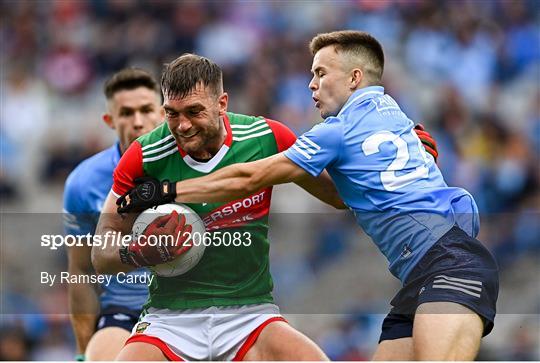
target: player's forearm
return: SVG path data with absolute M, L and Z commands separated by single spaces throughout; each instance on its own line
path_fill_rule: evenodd
M 91 259 L 94 269 L 99 273 L 114 274 L 120 272 L 128 272 L 136 268 L 132 265 L 121 261 L 120 254 L 120 249 L 126 244 L 131 243 L 131 237 L 125 238 L 127 234 L 130 235 L 133 224 L 137 214 L 130 213 L 121 215 L 116 212 L 117 207 L 116 204 L 117 199 L 111 191 L 106 199 L 99 219 L 94 238 L 99 237 L 102 243 L 95 243 L 91 252 Z
M 91 338 L 95 331 L 97 315 L 88 315 L 90 314 L 82 315 L 75 315 L 71 314 L 70 317 L 72 327 L 75 337 L 77 350 L 77 354 L 84 354 L 87 346 Z
M 176 188 L 177 196 L 175 200 L 180 203 L 222 202 L 225 202 L 248 196 L 261 189 L 265 186 L 260 178 L 257 178 L 257 171 L 247 163 L 233 165 L 203 177 L 181 181 L 176 183 Z
M 97 273 L 102 274 L 115 274 L 119 272 L 128 272 L 136 268 L 129 264 L 122 262 L 120 258 L 120 249 L 122 246 L 121 241 L 123 241 L 124 235 L 116 229 L 108 226 L 100 220 L 95 235 L 101 236 L 103 243 L 98 245 L 93 245 L 91 256 L 93 266 Z M 112 237 L 106 238 L 107 235 Z
M 332 191 L 324 190 L 320 193 L 314 194 L 312 190 L 307 190 L 307 191 L 321 201 L 337 209 L 346 209 L 348 208 L 337 193 L 333 193 Z
M 315 197 L 323 202 L 336 208 L 337 209 L 346 209 L 347 207 L 340 197 L 332 180 L 325 170 L 319 177 L 314 177 L 308 174 L 300 178 L 296 182 L 297 184 Z
M 70 318 L 76 341 L 78 354 L 84 354 L 85 349 L 95 330 L 96 321 L 99 309 L 99 301 L 94 286 L 87 284 L 74 284 L 69 287 L 68 295 L 69 297 L 69 304 Z
M 314 195 L 324 202 L 332 206 L 337 209 L 346 209 L 348 208 L 343 201 L 340 196 L 337 190 L 333 181 L 327 171 L 325 170 L 320 176 L 313 181 L 314 189 L 318 194 Z M 309 189 L 308 192 L 313 193 Z

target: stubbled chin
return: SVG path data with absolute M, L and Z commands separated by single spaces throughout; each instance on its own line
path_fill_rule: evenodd
M 181 148 L 187 152 L 191 151 L 196 150 L 201 147 L 200 143 L 200 139 L 196 136 L 187 140 L 180 138 L 180 142 L 177 138 L 177 142 Z

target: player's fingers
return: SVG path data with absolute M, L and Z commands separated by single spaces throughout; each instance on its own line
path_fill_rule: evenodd
M 129 206 L 118 206 L 117 209 L 117 213 L 125 213 L 129 211 L 130 210 Z
M 427 143 L 430 146 L 434 148 L 436 147 L 436 142 L 430 134 L 424 131 L 418 131 L 417 134 L 420 139 L 423 143 Z
M 188 224 L 189 225 L 186 225 L 181 228 L 176 228 L 175 232 L 178 237 L 178 243 L 176 244 L 182 244 L 186 243 L 191 239 L 192 235 L 192 226 Z
M 174 211 L 168 215 L 169 218 L 163 226 L 164 233 L 169 234 L 173 234 L 174 231 L 178 224 L 178 215 L 177 211 Z
M 436 149 L 436 145 L 431 141 L 428 139 L 421 139 L 421 141 L 424 146 L 424 147 L 428 147 L 432 149 Z
M 117 210 L 119 213 L 129 212 L 132 208 L 131 204 L 131 200 L 130 195 L 126 194 L 117 200 L 117 202 L 116 202 L 119 207 L 118 206 Z
M 435 149 L 437 147 L 437 143 L 435 139 L 434 139 L 430 134 L 428 139 Z
M 436 161 L 438 157 L 438 152 L 434 149 L 428 146 L 429 145 L 424 145 L 425 148 L 427 152 L 433 156 L 435 160 Z
M 423 137 L 430 137 L 429 133 L 425 132 L 427 131 L 419 130 L 415 130 L 415 132 L 418 136 L 418 137 L 422 138 Z
M 419 123 L 420 124 L 416 124 L 414 127 L 415 130 L 423 130 L 421 131 L 425 130 L 425 126 L 424 128 L 423 124 Z
M 181 246 L 174 246 L 168 249 L 172 260 L 173 259 L 174 259 L 182 254 L 191 248 L 191 246 L 185 246 L 179 245 Z
M 184 215 L 182 214 L 180 214 L 178 218 L 179 220 L 178 224 L 176 226 L 173 234 L 175 237 L 177 242 L 181 239 L 182 235 L 181 235 L 185 229 L 185 224 L 186 220 Z
M 174 255 L 175 255 L 175 257 L 179 256 L 183 254 L 188 251 L 188 250 L 192 248 L 192 245 L 190 244 L 185 246 L 184 246 L 177 250 Z
M 435 143 L 435 139 L 433 137 L 429 132 L 421 130 L 416 130 L 417 135 L 421 138 L 429 139 L 431 142 Z
M 179 227 L 181 231 L 184 227 L 186 223 L 186 218 L 184 214 L 178 214 L 178 225 L 177 230 Z
M 152 225 L 156 225 L 154 226 L 160 227 L 164 226 L 171 218 L 171 215 L 169 214 L 165 215 L 163 215 L 156 218 L 151 224 Z
M 191 226 L 188 227 L 190 228 L 186 228 L 177 232 L 175 243 L 173 246 L 168 246 L 168 249 L 171 255 L 175 257 L 178 256 L 188 250 L 192 247 L 191 234 Z
M 121 196 L 116 200 L 116 205 L 121 206 L 126 202 L 126 196 L 129 194 L 125 194 Z
M 426 149 L 429 148 L 436 152 L 437 149 L 437 145 L 427 140 L 422 140 L 422 143 Z
M 187 225 L 184 229 L 178 232 L 177 236 L 177 240 L 176 247 L 180 248 L 187 245 L 191 246 L 193 242 L 192 241 L 192 227 L 191 225 Z
M 155 235 L 159 234 L 158 231 L 158 230 L 160 227 L 160 221 L 157 221 L 157 218 L 155 220 L 147 226 L 147 228 L 142 233 L 148 236 L 151 235 Z M 158 218 L 162 218 L 160 217 L 158 217 Z
M 164 215 L 159 217 L 158 217 L 151 222 L 144 231 L 143 233 L 146 235 L 153 235 L 162 234 L 164 233 L 159 233 L 158 229 L 161 229 L 163 225 L 167 223 L 167 221 L 172 217 L 169 215 Z
M 427 132 L 423 130 L 416 129 L 414 130 L 415 132 L 419 137 L 423 137 L 429 135 L 429 133 L 427 133 Z
M 151 224 L 149 224 L 143 232 L 143 234 L 147 236 L 151 235 L 155 235 L 156 233 L 157 225 Z

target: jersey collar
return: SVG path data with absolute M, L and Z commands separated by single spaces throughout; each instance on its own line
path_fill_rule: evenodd
M 183 159 L 187 165 L 196 170 L 204 173 L 208 173 L 214 169 L 224 157 L 231 146 L 233 141 L 231 128 L 228 116 L 225 112 L 223 119 L 224 124 L 227 134 L 223 144 L 219 150 L 212 158 L 205 162 L 201 162 L 194 159 L 182 149 L 178 145 L 178 149 Z
M 337 116 L 341 116 L 352 104 L 358 104 L 364 101 L 375 97 L 384 95 L 384 87 L 380 86 L 372 86 L 363 88 L 357 90 L 352 94 L 344 105 L 339 112 Z

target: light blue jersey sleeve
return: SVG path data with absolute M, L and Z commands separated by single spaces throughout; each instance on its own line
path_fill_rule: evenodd
M 295 143 L 289 149 L 285 151 L 284 155 L 300 167 L 313 176 L 317 176 L 327 167 L 336 162 L 339 158 L 343 135 L 342 127 L 338 119 L 332 117 L 327 119 L 322 123 L 316 125 L 310 130 L 299 137 Z
M 101 209 L 112 185 L 112 173 L 120 157 L 120 150 L 117 144 L 81 162 L 69 176 L 65 184 L 63 199 L 63 222 L 65 233 L 72 235 L 93 235 L 97 226 Z M 114 275 L 109 284 L 101 284 L 100 306 L 102 310 L 110 306 L 119 306 L 135 311 L 140 311 L 148 296 L 148 286 L 144 283 L 130 283 L 120 282 Z M 149 274 L 148 269 L 137 269 L 130 272 L 129 275 L 138 275 Z
M 99 211 L 92 211 L 89 207 L 81 192 L 83 189 L 78 182 L 81 178 L 77 178 L 75 173 L 72 173 L 66 181 L 64 190 L 63 203 L 63 224 L 65 233 L 72 235 L 81 235 L 94 234 L 99 213 Z

